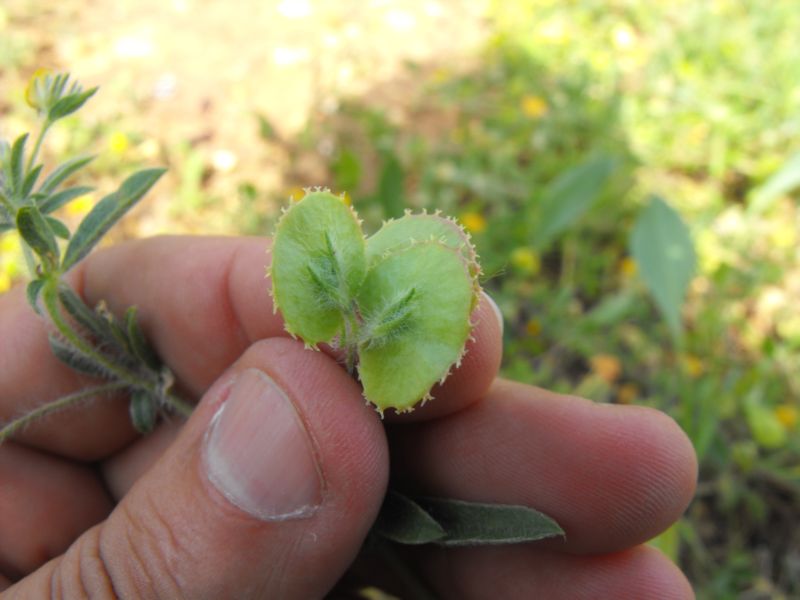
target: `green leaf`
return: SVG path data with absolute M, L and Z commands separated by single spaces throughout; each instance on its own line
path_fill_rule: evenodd
M 357 155 L 353 152 L 345 148 L 337 156 L 331 166 L 335 183 L 335 187 L 339 190 L 355 190 L 358 186 L 361 179 L 361 164 Z
M 159 369 L 162 365 L 160 360 L 147 339 L 137 319 L 137 307 L 131 306 L 126 311 L 124 318 L 128 341 L 133 354 L 146 365 L 153 369 Z
M 402 166 L 397 158 L 394 154 L 389 154 L 385 157 L 378 185 L 377 196 L 380 203 L 383 208 L 384 218 L 396 218 L 402 216 L 405 208 L 404 189 L 404 175 Z
M 22 185 L 19 196 L 23 199 L 29 196 L 43 168 L 43 164 L 39 164 L 28 173 Z
M 42 213 L 47 214 L 51 213 L 77 198 L 92 191 L 94 188 L 87 186 L 78 186 L 68 188 L 45 197 L 37 203 Z
M 29 305 L 33 308 L 35 312 L 40 313 L 38 302 L 39 295 L 46 281 L 42 279 L 34 279 L 27 284 L 26 291 L 26 295 Z
M 51 350 L 56 357 L 69 367 L 81 373 L 96 377 L 108 378 L 112 377 L 104 366 L 91 357 L 84 354 L 68 342 L 50 334 L 49 339 Z
M 158 400 L 145 390 L 136 390 L 132 392 L 129 408 L 130 416 L 135 429 L 142 434 L 149 434 L 154 430 L 158 417 Z
M 460 360 L 471 329 L 470 316 L 476 291 L 468 266 L 461 253 L 437 241 L 418 243 L 388 255 L 371 267 L 358 298 L 358 303 L 366 324 L 373 323 L 388 313 L 414 290 L 409 314 L 404 314 L 401 325 L 378 344 L 370 343 L 369 337 L 359 347 L 359 373 L 365 397 L 381 411 L 387 408 L 394 408 L 399 411 L 409 410 L 427 395 L 432 386 L 446 377 L 450 368 Z
M 53 266 L 57 264 L 59 253 L 58 245 L 54 234 L 46 220 L 37 207 L 33 206 L 24 206 L 17 211 L 17 228 L 22 238 L 41 259 Z
M 786 427 L 782 424 L 773 411 L 763 405 L 761 400 L 763 391 L 760 387 L 754 387 L 747 396 L 744 402 L 745 416 L 754 440 L 761 446 L 767 449 L 776 449 L 786 445 L 788 437 Z
M 40 187 L 39 192 L 49 194 L 55 190 L 59 185 L 71 176 L 94 160 L 95 156 L 86 156 L 84 157 L 77 157 L 66 161 L 53 170 L 45 179 Z
M 750 196 L 748 210 L 752 214 L 760 214 L 770 209 L 775 202 L 782 196 L 790 192 L 796 188 L 800 187 L 800 151 L 790 158 L 784 166 L 764 183 L 753 191 Z
M 550 517 L 533 509 L 523 506 L 467 502 L 459 500 L 435 498 L 414 498 L 415 502 L 441 525 L 447 535 L 433 543 L 445 546 L 467 546 L 507 544 L 529 542 L 553 537 L 564 536 L 564 530 Z
M 570 169 L 561 175 L 547 187 L 537 207 L 537 218 L 531 240 L 534 246 L 540 250 L 546 246 L 579 219 L 600 196 L 606 183 L 614 169 L 615 161 L 604 156 L 590 160 Z
M 695 273 L 696 261 L 695 251 L 688 229 L 679 215 L 665 201 L 658 197 L 653 197 L 648 205 L 640 214 L 631 234 L 630 243 L 632 255 L 638 266 L 640 275 L 652 294 L 659 309 L 667 322 L 677 342 L 682 338 L 681 312 L 687 288 Z
M 118 190 L 100 200 L 81 222 L 66 249 L 62 265 L 64 271 L 73 266 L 89 253 L 107 231 L 129 210 L 141 199 L 164 173 L 165 169 L 157 168 L 140 171 L 125 180 Z
M 61 284 L 58 288 L 58 298 L 61 305 L 74 320 L 81 327 L 88 333 L 96 338 L 96 340 L 102 344 L 110 344 L 127 352 L 127 347 L 122 347 L 118 344 L 117 339 L 113 336 L 105 318 L 89 308 L 85 303 L 70 287 L 65 284 Z
M 45 221 L 46 221 L 53 232 L 56 236 L 65 240 L 68 240 L 70 236 L 70 231 L 64 223 L 57 219 L 51 216 L 44 216 Z
M 52 122 L 67 116 L 80 109 L 87 100 L 96 93 L 98 88 L 95 87 L 85 91 L 73 93 L 66 96 L 57 101 L 50 109 L 48 113 L 48 119 Z
M 8 165 L 9 186 L 15 196 L 20 197 L 20 193 L 23 182 L 24 172 L 24 167 L 25 147 L 29 134 L 26 133 L 18 137 L 15 141 L 12 147 Z
M 281 309 L 287 331 L 302 338 L 308 345 L 331 341 L 342 329 L 344 322 L 342 311 L 344 307 L 349 308 L 365 277 L 366 265 L 364 238 L 355 214 L 341 199 L 328 192 L 312 192 L 298 202 L 291 205 L 278 223 L 272 249 L 271 275 L 275 305 Z
M 390 540 L 401 544 L 414 545 L 430 543 L 445 537 L 445 530 L 424 510 L 415 502 L 406 496 L 390 489 L 387 493 L 377 519 L 373 527 L 378 534 Z

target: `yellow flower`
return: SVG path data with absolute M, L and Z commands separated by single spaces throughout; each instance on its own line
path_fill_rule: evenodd
M 130 145 L 129 139 L 123 132 L 115 131 L 109 136 L 108 143 L 109 150 L 113 153 L 119 155 L 124 154 L 129 149 Z
M 800 412 L 797 407 L 791 404 L 785 403 L 777 406 L 774 410 L 775 418 L 787 429 L 792 429 L 796 427 L 800 418 Z
M 635 260 L 631 257 L 625 257 L 620 261 L 618 269 L 620 274 L 625 278 L 630 278 L 635 274 L 637 270 L 637 266 Z
M 0 237 L 0 254 L 4 255 L 16 253 L 20 251 L 21 247 L 19 236 L 14 231 Z
M 487 225 L 485 217 L 479 213 L 473 212 L 469 212 L 461 215 L 461 221 L 465 228 L 471 233 L 481 233 L 486 229 Z
M 622 371 L 622 366 L 620 360 L 615 356 L 607 354 L 597 354 L 589 359 L 592 371 L 602 379 L 611 384 L 618 379 Z
M 294 186 L 289 191 L 289 198 L 291 202 L 297 202 L 301 200 L 305 195 L 305 191 L 302 187 Z
M 530 248 L 524 247 L 518 247 L 511 252 L 510 259 L 511 264 L 516 268 L 528 274 L 535 274 L 539 272 L 540 268 L 540 259 L 538 254 Z
M 531 318 L 525 325 L 526 332 L 532 337 L 536 337 L 541 333 L 542 329 L 541 322 L 535 318 Z
M 687 354 L 681 357 L 681 361 L 684 371 L 692 378 L 697 378 L 704 373 L 705 367 L 701 359 L 694 355 Z
M 90 211 L 94 203 L 93 195 L 89 193 L 79 196 L 73 200 L 67 205 L 65 210 L 67 215 L 72 216 L 82 216 Z
M 5 271 L 0 271 L 0 293 L 6 292 L 10 289 L 11 285 L 11 278 L 8 273 L 4 272 Z
M 632 404 L 640 394 L 640 391 L 637 385 L 633 383 L 627 383 L 620 385 L 617 391 L 617 402 L 621 404 Z
M 548 113 L 549 107 L 546 101 L 539 96 L 531 95 L 525 95 L 521 102 L 521 108 L 524 114 L 528 117 L 534 119 L 540 118 Z
M 38 68 L 30 78 L 26 88 L 24 97 L 27 104 L 31 107 L 37 110 L 42 110 L 43 106 L 41 100 L 40 92 L 44 87 L 44 81 L 52 72 L 46 68 Z

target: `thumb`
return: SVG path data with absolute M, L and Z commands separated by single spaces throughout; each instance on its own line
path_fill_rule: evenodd
M 212 386 L 172 446 L 125 496 L 106 521 L 83 534 L 63 556 L 52 561 L 8 591 L 21 597 L 65 597 L 180 598 L 307 598 L 324 596 L 353 561 L 379 508 L 388 477 L 388 454 L 383 430 L 375 412 L 364 404 L 359 388 L 334 361 L 322 353 L 305 351 L 299 342 L 275 338 L 252 345 L 231 370 Z

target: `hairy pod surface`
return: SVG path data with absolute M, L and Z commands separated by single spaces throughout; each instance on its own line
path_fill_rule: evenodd
M 399 412 L 410 411 L 416 404 L 428 398 L 432 386 L 446 378 L 454 364 L 459 363 L 471 331 L 470 315 L 478 301 L 480 267 L 468 235 L 454 220 L 435 214 L 411 214 L 386 222 L 378 232 L 365 241 L 357 216 L 339 197 L 324 191 L 313 191 L 288 208 L 278 224 L 272 249 L 271 275 L 275 305 L 282 313 L 287 331 L 311 345 L 326 342 L 343 349 L 352 357 L 364 389 L 364 396 L 381 412 L 391 407 Z

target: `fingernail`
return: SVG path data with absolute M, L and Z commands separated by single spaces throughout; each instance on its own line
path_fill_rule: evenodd
M 500 330 L 501 336 L 504 329 L 504 323 L 503 316 L 498 306 L 494 300 L 490 295 L 485 292 L 482 292 L 483 297 L 487 300 L 490 306 L 493 310 L 498 322 Z
M 213 418 L 205 439 L 205 465 L 209 480 L 231 503 L 257 518 L 270 521 L 279 521 L 310 516 L 320 504 L 323 484 L 321 473 L 310 438 L 294 405 L 287 394 L 265 373 L 256 369 L 249 369 L 238 375 L 228 397 Z

